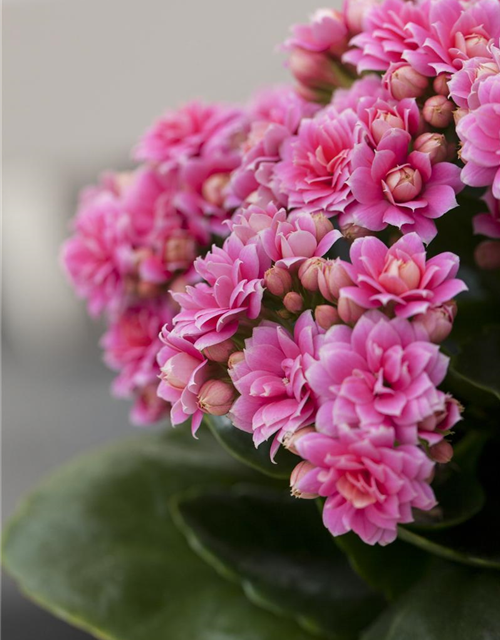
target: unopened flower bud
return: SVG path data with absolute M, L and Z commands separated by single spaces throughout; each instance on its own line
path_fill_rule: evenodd
M 419 73 L 409 65 L 404 64 L 398 66 L 392 70 L 387 71 L 385 84 L 393 97 L 397 100 L 401 100 L 405 98 L 416 98 L 420 97 L 427 91 L 428 85 L 428 78 Z
M 322 329 L 328 330 L 332 326 L 341 323 L 340 317 L 336 308 L 330 305 L 320 305 L 315 308 L 314 316 L 317 323 Z
M 235 388 L 230 384 L 221 380 L 214 379 L 204 383 L 200 390 L 198 398 L 198 407 L 204 412 L 212 415 L 221 416 L 227 414 L 231 407 L 235 398 Z
M 427 99 L 423 108 L 423 116 L 424 120 L 434 127 L 439 128 L 446 128 L 450 123 L 453 117 L 453 112 L 455 108 L 454 104 L 443 95 L 436 95 Z
M 307 291 L 313 292 L 318 291 L 319 287 L 318 281 L 319 275 L 322 271 L 326 263 L 325 258 L 318 258 L 314 257 L 308 259 L 301 264 L 298 274 L 302 285 Z
M 450 443 L 443 439 L 442 441 L 430 447 L 429 452 L 431 459 L 438 463 L 444 464 L 449 463 L 453 456 L 453 449 Z
M 344 237 L 349 241 L 354 241 L 355 239 L 373 235 L 373 232 L 363 227 L 357 225 L 353 223 L 349 223 L 342 225 L 340 225 L 341 231 Z
M 476 248 L 474 253 L 476 262 L 481 269 L 492 270 L 500 269 L 500 241 L 488 240 L 480 243 Z
M 330 220 L 322 213 L 318 213 L 312 215 L 316 230 L 316 238 L 318 242 L 328 233 L 335 229 Z
M 369 11 L 379 0 L 345 0 L 344 5 L 344 15 L 350 34 L 355 35 L 359 33 L 363 30 L 363 22 L 365 17 Z
M 376 144 L 378 144 L 387 131 L 398 128 L 399 129 L 405 129 L 405 124 L 402 118 L 397 114 L 387 111 L 379 114 L 379 116 L 373 120 L 370 129 L 373 137 Z
M 452 329 L 457 310 L 456 304 L 453 300 L 438 307 L 431 308 L 425 313 L 417 315 L 414 320 L 414 326 L 425 329 L 430 341 L 436 344 L 443 342 L 449 335 Z
M 275 295 L 281 298 L 285 296 L 292 288 L 292 278 L 288 270 L 286 269 L 274 266 L 266 271 L 264 278 L 264 282 L 265 286 L 271 294 Z
M 445 161 L 448 156 L 448 144 L 444 135 L 439 133 L 426 132 L 420 135 L 414 142 L 414 150 L 424 153 L 427 153 L 432 164 Z
M 347 324 L 354 325 L 364 313 L 365 309 L 361 307 L 350 299 L 346 297 L 341 295 L 338 304 L 337 310 L 341 319 Z
M 474 58 L 479 57 L 483 58 L 492 56 L 488 48 L 489 40 L 485 37 L 478 34 L 474 33 L 470 35 L 464 37 L 465 48 L 465 52 L 468 58 Z
M 238 363 L 242 362 L 245 358 L 244 352 L 242 351 L 237 351 L 232 353 L 229 357 L 228 362 L 228 369 L 231 369 L 235 367 Z
M 223 205 L 225 197 L 225 190 L 229 182 L 230 174 L 226 173 L 217 173 L 206 179 L 202 187 L 202 195 L 205 200 L 216 207 L 220 207 Z
M 346 270 L 341 260 L 337 258 L 337 259 L 326 261 L 323 269 L 318 278 L 319 289 L 324 298 L 330 302 L 335 302 L 338 298 L 343 287 L 352 285 L 353 283 Z
M 310 51 L 296 47 L 291 51 L 288 63 L 292 73 L 299 83 L 310 89 L 333 90 L 339 83 L 335 65 L 334 64 L 327 53 Z
M 400 167 L 396 167 L 389 172 L 385 179 L 385 183 L 395 202 L 400 203 L 408 202 L 417 198 L 421 191 L 423 182 L 419 169 L 415 169 L 408 165 L 405 165 Z
M 433 89 L 435 93 L 443 96 L 447 97 L 450 93 L 448 85 L 448 76 L 445 74 L 440 74 L 434 79 L 433 84 Z
M 294 432 L 289 432 L 284 435 L 282 444 L 287 450 L 296 455 L 299 455 L 295 445 L 302 437 L 308 434 L 316 431 L 314 427 L 310 426 L 306 427 Z
M 235 345 L 231 339 L 227 339 L 222 342 L 205 348 L 203 351 L 204 356 L 209 360 L 220 363 L 226 363 L 229 357 L 236 349 Z
M 314 499 L 318 497 L 318 494 L 303 492 L 297 487 L 307 474 L 315 468 L 312 464 L 306 461 L 302 461 L 294 468 L 291 474 L 290 480 L 290 484 L 292 496 L 299 498 L 306 499 Z
M 286 294 L 286 295 L 283 301 L 285 308 L 290 312 L 296 314 L 301 312 L 304 306 L 304 302 L 302 296 L 298 293 L 294 292 L 290 292 Z

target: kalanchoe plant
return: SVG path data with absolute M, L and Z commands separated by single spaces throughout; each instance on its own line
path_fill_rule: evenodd
M 143 424 L 169 417 L 172 426 L 190 423 L 194 442 L 185 426 L 163 435 L 150 435 L 81 460 L 62 471 L 33 495 L 12 521 L 5 542 L 5 564 L 30 596 L 100 637 L 122 640 L 174 640 L 312 638 L 378 640 L 479 640 L 500 637 L 500 533 L 498 483 L 500 384 L 500 5 L 497 0 L 346 0 L 342 10 L 320 9 L 307 24 L 295 26 L 284 46 L 296 85 L 263 90 L 244 106 L 192 103 L 159 119 L 139 142 L 134 155 L 142 164 L 130 174 L 106 174 L 98 187 L 85 191 L 62 259 L 78 294 L 87 299 L 91 315 L 104 313 L 109 327 L 102 341 L 107 364 L 119 372 L 113 391 L 135 399 L 132 417 Z

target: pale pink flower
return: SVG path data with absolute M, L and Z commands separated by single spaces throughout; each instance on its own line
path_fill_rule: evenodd
M 407 50 L 415 48 L 415 44 L 410 39 L 410 34 L 407 29 L 407 25 L 411 22 L 417 25 L 426 26 L 426 5 L 402 0 L 386 0 L 380 4 L 374 4 L 368 11 L 363 24 L 363 31 L 349 42 L 354 48 L 345 53 L 342 60 L 356 66 L 358 73 L 365 71 L 385 71 L 389 68 L 390 64 L 399 62 Z
M 350 249 L 350 259 L 352 264 L 344 263 L 344 267 L 354 284 L 340 289 L 340 296 L 348 298 L 360 306 L 367 309 L 390 305 L 397 316 L 407 318 L 426 312 L 429 308 L 441 305 L 467 289 L 463 281 L 455 277 L 459 267 L 459 257 L 446 251 L 426 261 L 426 251 L 422 242 L 416 233 L 406 235 L 388 248 L 382 241 L 375 237 L 368 237 L 355 240 Z
M 237 390 L 241 394 L 232 407 L 230 416 L 235 426 L 252 434 L 256 446 L 274 436 L 271 455 L 275 454 L 284 437 L 291 434 L 298 429 L 314 422 L 316 406 L 304 376 L 304 370 L 311 361 L 316 352 L 318 336 L 322 331 L 313 320 L 311 312 L 307 311 L 300 316 L 295 325 L 293 337 L 284 328 L 274 323 L 265 322 L 253 330 L 252 337 L 245 341 L 244 358 L 232 367 L 229 373 Z
M 372 145 L 376 147 L 386 133 L 392 129 L 400 129 L 406 131 L 413 137 L 417 135 L 422 124 L 419 109 L 415 100 L 410 98 L 397 101 L 390 99 L 385 100 L 374 97 L 362 97 L 359 102 L 356 109 L 360 124 L 358 130 L 361 141 L 366 136 Z
M 487 205 L 489 212 L 476 215 L 473 220 L 474 233 L 496 239 L 500 239 L 500 201 L 493 197 L 492 191 L 489 190 L 483 198 Z
M 181 424 L 192 417 L 191 429 L 194 436 L 200 425 L 203 417 L 203 412 L 199 406 L 198 397 L 201 389 L 205 382 L 211 378 L 208 361 L 192 343 L 164 327 L 159 338 L 164 346 L 158 351 L 158 365 L 160 369 L 160 382 L 158 388 L 158 396 L 172 405 L 170 417 L 173 425 Z
M 171 409 L 170 405 L 157 395 L 158 381 L 144 388 L 137 390 L 135 401 L 130 413 L 130 420 L 136 425 L 141 426 L 145 426 L 157 423 L 168 416 Z
M 388 319 L 385 315 L 377 311 L 368 311 L 358 321 L 354 329 L 340 325 L 333 326 L 326 334 L 319 350 L 319 358 L 306 370 L 306 378 L 320 405 L 316 419 L 316 428 L 320 431 L 337 437 L 340 425 L 348 425 L 353 428 L 372 428 L 384 424 L 395 428 L 397 440 L 402 443 L 416 444 L 419 437 L 441 439 L 443 435 L 430 433 L 428 427 L 422 431 L 420 425 L 434 416 L 446 414 L 447 396 L 436 388 L 446 376 L 449 358 L 440 353 L 438 345 L 430 343 L 426 332 L 403 318 Z
M 460 108 L 468 110 L 478 108 L 481 104 L 478 95 L 478 90 L 482 82 L 489 76 L 500 74 L 500 49 L 492 46 L 488 48 L 492 56 L 484 57 L 475 57 L 465 62 L 460 70 L 452 74 L 451 78 L 448 82 L 449 95 Z
M 461 158 L 466 164 L 461 174 L 461 178 L 465 184 L 472 186 L 492 186 L 492 193 L 495 198 L 500 199 L 500 74 L 485 77 L 477 89 L 477 99 L 479 106 L 460 119 L 457 128 L 457 133 L 462 142 Z
M 343 15 L 339 12 L 333 9 L 319 9 L 312 15 L 309 23 L 293 25 L 291 29 L 292 35 L 284 44 L 284 48 L 288 50 L 299 48 L 314 52 L 327 52 L 335 56 L 341 55 L 347 47 L 348 33 Z
M 296 489 L 306 494 L 318 494 L 326 499 L 323 509 L 323 522 L 333 536 L 338 536 L 353 530 L 365 543 L 386 545 L 396 540 L 398 524 L 413 522 L 412 508 L 429 510 L 437 504 L 429 482 L 435 464 L 415 445 L 394 446 L 394 430 L 383 425 L 369 432 L 339 427 L 338 437 L 334 438 L 318 433 L 307 434 L 296 442 L 296 447 L 300 455 L 314 467 L 299 480 Z
M 459 178 L 460 169 L 451 163 L 441 162 L 432 165 L 428 154 L 417 151 L 409 152 L 411 136 L 401 129 L 392 129 L 383 136 L 375 151 L 367 142 L 359 143 L 353 152 L 351 173 L 349 184 L 355 201 L 341 219 L 341 224 L 353 223 L 374 231 L 379 231 L 390 225 L 396 226 L 404 233 L 415 231 L 427 244 L 436 236 L 435 220 L 451 209 L 457 206 L 455 195 L 464 187 Z
M 370 97 L 376 99 L 386 100 L 390 98 L 389 94 L 382 84 L 381 78 L 377 75 L 371 74 L 355 81 L 349 89 L 340 88 L 335 91 L 332 98 L 331 106 L 339 112 L 349 109 L 356 111 L 362 98 Z
M 426 25 L 419 19 L 409 18 L 406 30 L 415 46 L 403 52 L 403 57 L 421 74 L 433 77 L 443 73 L 453 73 L 462 67 L 463 63 L 470 58 L 488 56 L 488 45 L 493 41 L 497 42 L 500 35 L 500 13 L 497 0 L 481 0 L 463 3 L 458 0 L 436 0 L 417 7 L 418 12 L 423 14 L 423 7 L 430 7 Z
M 279 181 L 281 190 L 288 196 L 288 204 L 291 209 L 299 207 L 308 211 L 323 211 L 330 215 L 343 211 L 353 199 L 347 182 L 351 155 L 354 144 L 354 129 L 358 119 L 352 110 L 345 110 L 340 114 L 332 107 L 327 107 L 314 118 L 303 120 L 297 135 L 286 142 L 283 154 L 284 160 L 276 166 L 276 175 Z

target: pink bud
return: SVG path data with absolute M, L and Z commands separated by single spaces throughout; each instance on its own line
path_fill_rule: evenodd
M 341 295 L 338 304 L 337 310 L 341 319 L 347 324 L 354 325 L 364 313 L 365 309 L 361 307 L 357 304 L 348 298 Z
M 373 235 L 373 232 L 365 228 L 352 223 L 348 223 L 343 225 L 340 225 L 341 231 L 344 237 L 349 241 L 354 241 L 355 239 Z
M 480 243 L 476 248 L 474 253 L 476 262 L 481 269 L 492 270 L 500 269 L 500 242 L 492 240 L 488 240 Z
M 266 271 L 264 278 L 264 283 L 269 292 L 281 298 L 291 290 L 292 286 L 292 278 L 288 270 L 274 266 Z
M 298 274 L 302 285 L 307 291 L 311 291 L 313 292 L 318 291 L 319 286 L 318 283 L 318 278 L 326 263 L 325 258 L 318 258 L 314 257 L 308 259 L 301 264 Z
M 322 213 L 317 213 L 312 215 L 316 230 L 316 238 L 318 242 L 326 235 L 334 229 L 334 227 L 330 220 Z
M 214 379 L 205 382 L 201 388 L 198 398 L 198 407 L 204 412 L 212 415 L 221 416 L 227 414 L 233 403 L 236 394 L 234 387 L 230 384 L 221 380 Z
M 401 65 L 395 65 L 393 69 L 389 69 L 384 78 L 385 84 L 393 97 L 397 100 L 401 100 L 405 98 L 416 98 L 420 97 L 427 91 L 428 85 L 428 78 L 419 73 L 409 65 L 403 64 Z
M 414 169 L 409 165 L 405 165 L 392 169 L 386 176 L 385 181 L 387 188 L 395 202 L 401 203 L 411 201 L 417 198 L 421 191 L 423 183 L 421 175 L 418 169 Z M 385 190 L 387 196 L 387 190 Z
M 379 0 L 345 0 L 344 5 L 344 14 L 347 25 L 351 35 L 355 35 L 359 33 L 363 30 L 363 21 L 372 6 L 376 5 Z
M 222 342 L 205 348 L 203 351 L 204 356 L 209 360 L 220 363 L 226 363 L 230 355 L 235 351 L 236 347 L 231 339 L 227 339 Z
M 336 259 L 326 261 L 323 269 L 318 278 L 319 289 L 324 298 L 330 302 L 334 302 L 338 299 L 340 291 L 343 287 L 352 285 L 353 283 L 346 271 L 341 260 L 338 258 Z
M 298 486 L 299 484 L 309 472 L 315 469 L 314 465 L 306 461 L 302 461 L 294 468 L 291 474 L 290 480 L 290 484 L 292 496 L 299 498 L 306 499 L 314 499 L 318 497 L 318 494 L 308 493 L 304 493 L 300 490 Z
M 444 134 L 428 132 L 420 135 L 414 142 L 414 150 L 424 153 L 427 153 L 432 164 L 446 160 L 448 155 L 448 145 Z
M 188 383 L 195 369 L 200 365 L 200 361 L 196 358 L 186 353 L 179 353 L 169 358 L 161 370 L 161 378 L 172 387 L 178 389 L 184 389 Z
M 465 52 L 468 58 L 483 57 L 490 57 L 491 53 L 488 48 L 489 40 L 483 36 L 474 33 L 465 37 L 464 40 L 465 47 L 464 48 L 462 43 L 457 42 L 458 47 L 463 50 L 465 48 Z
M 453 449 L 450 443 L 443 439 L 442 441 L 430 447 L 429 452 L 431 459 L 438 463 L 444 464 L 449 463 L 453 456 Z
M 433 89 L 437 95 L 438 94 L 447 97 L 449 94 L 448 82 L 449 78 L 446 74 L 440 74 L 434 79 L 433 84 Z
M 462 108 L 458 108 L 453 111 L 453 118 L 455 126 L 457 126 L 461 119 L 467 115 L 468 115 L 469 111 L 468 109 Z
M 205 180 L 202 187 L 202 195 L 205 200 L 216 207 L 220 207 L 223 205 L 225 197 L 225 190 L 228 184 L 231 175 L 227 173 L 216 173 Z
M 171 269 L 179 269 L 192 263 L 196 256 L 196 243 L 193 237 L 181 235 L 183 236 L 174 236 L 168 239 L 165 244 L 164 256 L 165 262 L 169 265 Z
M 295 432 L 289 432 L 284 435 L 282 445 L 289 451 L 296 455 L 299 455 L 295 445 L 302 437 L 308 434 L 316 431 L 314 427 L 310 426 L 301 429 Z
M 332 326 L 341 323 L 340 317 L 336 308 L 330 305 L 320 305 L 316 307 L 314 314 L 317 323 L 322 329 L 328 330 Z
M 405 128 L 405 124 L 403 120 L 399 115 L 386 111 L 380 113 L 373 121 L 370 128 L 371 132 L 376 143 L 378 144 L 386 132 L 393 128 L 403 129 Z
M 310 89 L 331 90 L 339 85 L 339 81 L 335 66 L 327 53 L 310 51 L 296 47 L 291 51 L 288 63 L 292 73 L 299 83 Z
M 242 362 L 245 358 L 244 352 L 242 351 L 238 351 L 233 353 L 229 356 L 228 363 L 228 369 L 231 369 L 235 367 L 238 363 Z
M 415 325 L 424 329 L 432 343 L 439 344 L 445 340 L 451 332 L 455 316 L 456 316 L 457 308 L 455 301 L 451 301 L 438 307 L 431 308 L 425 313 L 417 315 L 414 320 Z
M 427 99 L 423 108 L 423 116 L 424 120 L 434 127 L 439 128 L 446 128 L 450 123 L 453 117 L 453 112 L 455 108 L 455 105 L 443 95 L 436 95 Z
M 301 312 L 304 306 L 304 302 L 302 296 L 295 292 L 290 292 L 286 294 L 286 295 L 283 301 L 285 308 L 290 312 L 296 314 Z
M 379 277 L 380 284 L 389 292 L 396 295 L 400 295 L 410 290 L 417 289 L 420 283 L 422 274 L 417 264 L 411 259 L 405 260 L 392 255 L 388 255 L 383 269 Z

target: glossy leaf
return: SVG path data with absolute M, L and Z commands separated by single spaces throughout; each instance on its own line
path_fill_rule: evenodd
M 477 570 L 462 566 L 439 562 L 426 576 L 390 607 L 386 611 L 362 637 L 362 640 L 492 640 L 500 637 L 500 575 L 494 572 Z
M 234 427 L 227 417 L 206 416 L 205 420 L 214 435 L 223 447 L 232 455 L 241 462 L 269 476 L 284 479 L 288 479 L 294 467 L 301 460 L 281 447 L 276 455 L 274 464 L 271 460 L 270 455 L 271 441 L 262 443 L 257 449 L 254 445 L 251 436 L 252 435 Z
M 375 594 L 351 569 L 346 558 L 339 550 L 322 524 L 314 503 L 306 500 L 299 501 L 282 492 L 257 492 L 250 487 L 240 486 L 230 491 L 204 491 L 181 496 L 174 502 L 175 518 L 195 549 L 220 572 L 241 582 L 252 599 L 268 603 L 277 610 L 293 616 L 310 630 L 325 634 L 329 638 L 356 638 L 360 630 L 368 624 L 384 605 L 383 599 Z
M 293 622 L 257 608 L 246 599 L 240 588 L 224 580 L 194 554 L 171 520 L 168 502 L 173 493 L 198 485 L 230 485 L 236 478 L 260 477 L 234 462 L 206 432 L 197 443 L 187 432 L 176 431 L 165 435 L 145 435 L 80 458 L 58 471 L 24 502 L 11 522 L 4 538 L 4 564 L 28 596 L 60 617 L 105 640 L 275 640 L 279 638 L 306 640 L 310 637 Z

